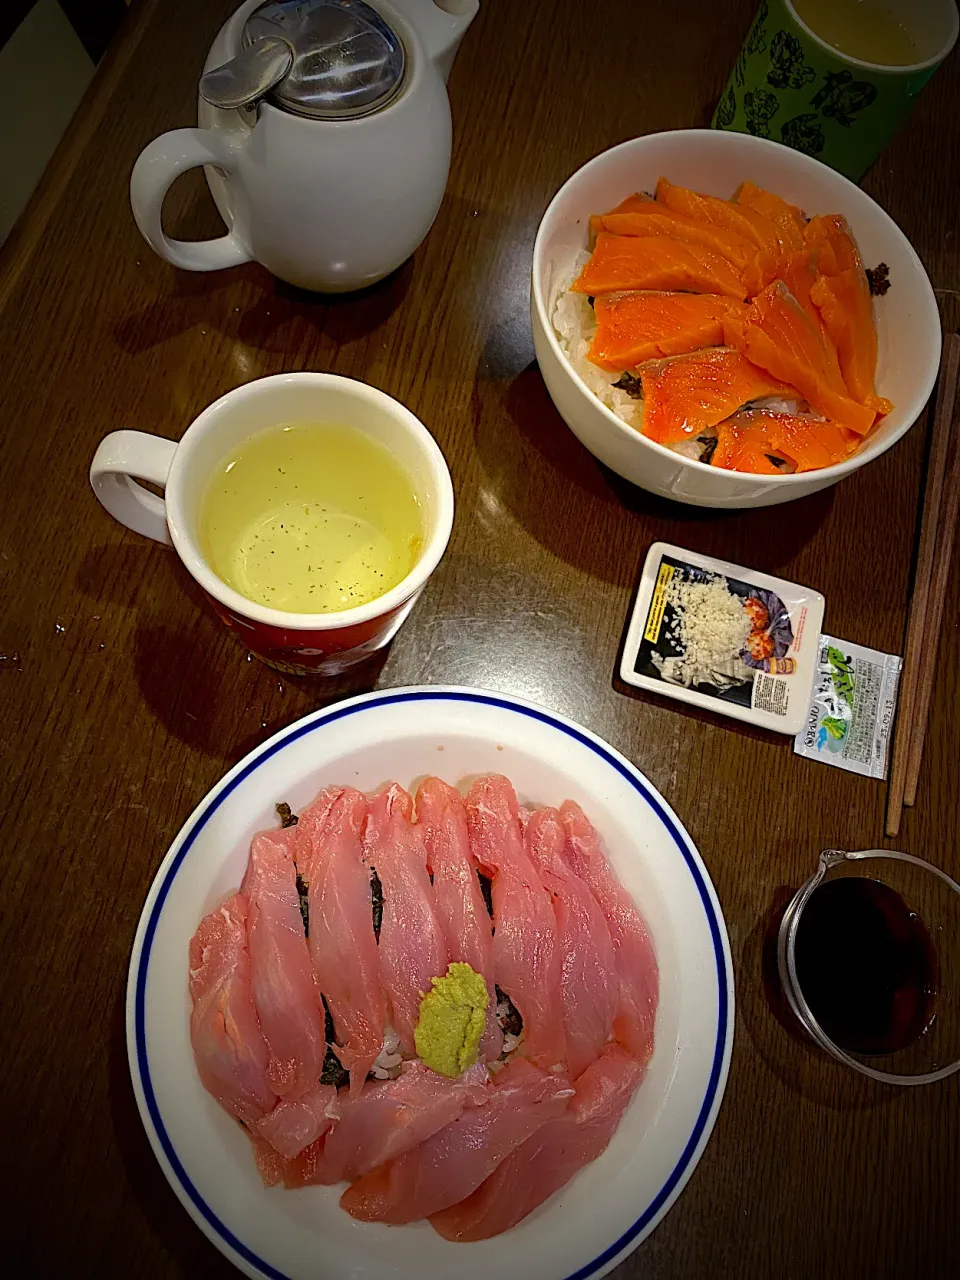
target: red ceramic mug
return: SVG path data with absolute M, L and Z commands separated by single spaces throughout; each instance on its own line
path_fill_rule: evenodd
M 173 546 L 190 573 L 204 590 L 218 614 L 249 650 L 275 668 L 298 674 L 336 675 L 388 643 L 402 624 L 444 552 L 452 526 L 454 502 L 451 478 L 439 447 L 422 423 L 405 407 L 385 393 L 355 380 L 331 374 L 304 372 L 264 377 L 228 392 L 202 412 L 187 429 L 179 443 L 136 431 L 113 432 L 100 443 L 89 471 L 95 494 L 111 516 L 135 531 Z M 200 504 L 213 471 L 247 436 L 285 421 L 345 422 L 386 446 L 409 477 L 421 505 L 425 527 L 422 552 L 415 566 L 400 583 L 373 601 L 347 610 L 320 614 L 286 612 L 257 604 L 234 590 L 214 572 L 201 551 L 197 534 Z M 165 489 L 162 499 L 135 481 L 149 481 Z

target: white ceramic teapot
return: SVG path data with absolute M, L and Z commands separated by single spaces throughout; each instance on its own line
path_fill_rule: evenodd
M 445 81 L 463 33 L 478 11 L 479 0 L 247 0 L 225 24 L 212 45 L 200 85 L 199 128 L 179 129 L 156 138 L 139 156 L 131 177 L 131 201 L 138 228 L 157 253 L 181 269 L 212 271 L 255 259 L 281 279 L 310 290 L 342 292 L 372 284 L 405 261 L 428 233 L 442 200 L 450 164 L 451 124 Z M 181 172 L 201 165 L 229 233 L 211 241 L 189 242 L 167 238 L 161 226 L 161 207 L 168 188 Z

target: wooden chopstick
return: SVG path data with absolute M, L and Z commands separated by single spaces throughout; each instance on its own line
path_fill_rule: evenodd
M 941 363 L 941 371 L 933 425 L 914 587 L 909 610 L 892 757 L 885 830 L 888 836 L 898 835 L 907 784 L 910 760 L 914 755 L 918 772 L 933 679 L 936 647 L 935 636 L 931 636 L 928 617 L 935 564 L 945 580 L 948 571 L 952 537 L 943 566 L 939 555 L 941 512 L 947 466 L 950 458 L 958 380 L 960 376 L 960 336 L 951 333 L 945 340 Z M 924 695 L 921 691 L 921 663 L 925 691 L 924 719 L 922 725 L 917 717 Z M 937 632 L 943 615 L 941 603 L 937 618 Z M 951 477 L 956 480 L 956 466 L 951 466 Z M 918 732 L 917 745 L 913 746 L 915 728 Z
M 911 733 L 903 803 L 911 807 L 915 802 L 927 723 L 935 679 L 937 652 L 955 540 L 958 512 L 960 508 L 960 424 L 955 417 L 951 457 L 946 477 L 936 544 L 935 563 L 931 580 L 928 610 L 928 625 L 918 673 L 913 729 Z

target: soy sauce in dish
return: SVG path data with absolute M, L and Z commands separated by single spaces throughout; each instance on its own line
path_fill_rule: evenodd
M 862 877 L 846 877 L 819 885 L 805 905 L 796 929 L 795 958 L 798 984 L 820 1027 L 842 1050 L 867 1055 L 888 1054 L 906 1047 L 922 1035 L 932 1021 L 939 974 L 936 951 L 925 925 L 896 891 L 878 881 Z

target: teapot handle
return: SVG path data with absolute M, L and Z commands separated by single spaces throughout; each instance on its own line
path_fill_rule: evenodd
M 252 255 L 233 230 L 223 237 L 206 241 L 192 242 L 168 238 L 162 230 L 161 213 L 164 199 L 175 178 L 190 168 L 212 164 L 228 173 L 236 168 L 236 147 L 211 129 L 185 128 L 163 134 L 150 143 L 139 156 L 131 174 L 130 195 L 133 212 L 139 230 L 158 255 L 182 269 L 193 271 L 217 270 L 251 261 Z

